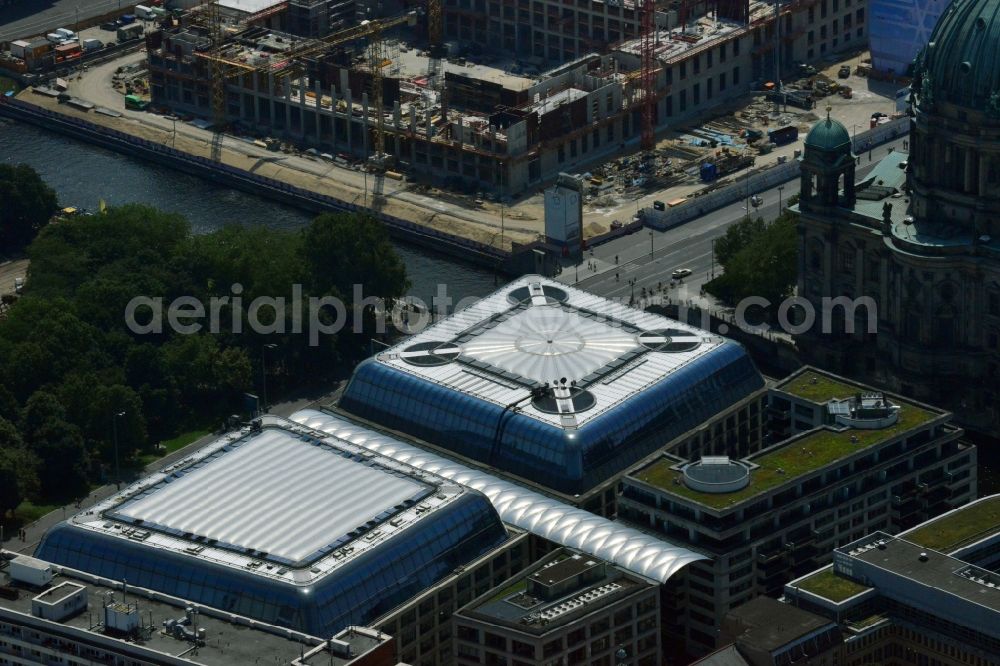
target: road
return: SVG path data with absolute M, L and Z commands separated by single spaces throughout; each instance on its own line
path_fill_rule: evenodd
M 0 42 L 13 40 L 18 38 L 42 34 L 61 27 L 73 29 L 78 22 L 132 5 L 121 0 L 19 0 L 8 6 L 0 2 Z
M 728 227 L 747 216 L 745 200 L 716 210 L 704 216 L 663 232 L 645 229 L 601 245 L 586 253 L 582 263 L 564 269 L 558 279 L 567 284 L 572 284 L 602 296 L 629 301 L 633 295 L 638 299 L 642 289 L 656 289 L 658 284 L 669 285 L 672 272 L 679 268 L 689 268 L 694 272 L 670 297 L 675 301 L 697 297 L 703 284 L 710 279 L 713 268 L 713 241 L 724 234 Z M 798 179 L 783 184 L 780 194 L 777 188 L 759 193 L 764 203 L 752 213 L 772 221 L 779 213 L 779 195 L 782 208 L 790 197 L 800 192 Z M 873 153 L 875 160 L 885 156 L 890 150 L 901 150 L 904 137 L 876 148 Z M 859 180 L 876 165 L 863 155 L 857 174 Z

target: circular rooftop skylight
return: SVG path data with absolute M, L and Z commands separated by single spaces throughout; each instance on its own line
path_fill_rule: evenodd
M 542 285 L 541 290 L 548 304 L 559 303 L 565 302 L 568 298 L 568 294 L 560 288 L 548 285 Z M 514 289 L 508 293 L 508 300 L 515 305 L 526 301 L 530 302 L 532 296 L 530 286 L 523 286 Z
M 698 347 L 703 339 L 694 332 L 670 328 L 672 329 L 661 329 L 643 332 L 638 337 L 639 343 L 651 351 L 660 352 L 673 352 L 673 353 L 690 351 Z
M 734 492 L 748 486 L 750 479 L 750 474 L 748 466 L 742 462 L 731 460 L 725 456 L 705 456 L 697 462 L 686 464 L 683 469 L 684 483 L 687 487 L 695 491 L 715 494 Z
M 408 347 L 400 353 L 400 358 L 411 365 L 426 367 L 445 365 L 453 361 L 461 354 L 460 346 L 450 342 L 430 341 L 415 344 Z

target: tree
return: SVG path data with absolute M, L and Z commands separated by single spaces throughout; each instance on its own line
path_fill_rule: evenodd
M 88 487 L 87 480 L 88 455 L 79 429 L 66 421 L 64 408 L 55 396 L 45 391 L 37 391 L 27 401 L 22 419 L 21 430 L 27 447 L 40 461 L 38 477 L 41 495 L 47 499 L 60 500 L 69 500 L 85 495 Z
M 363 287 L 363 296 L 372 296 L 391 301 L 403 295 L 409 287 L 405 266 L 395 251 L 383 226 L 374 217 L 346 214 L 323 214 L 314 219 L 305 232 L 304 250 L 315 294 L 340 294 L 349 304 L 354 302 L 354 284 Z
M 355 303 L 356 285 L 363 299 L 380 299 L 387 311 L 391 309 L 395 301 L 406 293 L 409 286 L 405 266 L 395 251 L 383 226 L 374 217 L 345 214 L 324 214 L 315 218 L 305 232 L 303 249 L 309 270 L 312 293 L 319 295 L 333 295 L 341 298 L 347 307 L 350 326 L 345 332 L 362 330 L 361 335 L 341 335 L 341 349 L 354 356 L 367 354 L 367 341 L 376 333 L 374 308 L 366 308 L 362 311 L 360 323 L 355 308 L 361 308 L 362 302 Z
M 0 246 L 6 250 L 19 251 L 25 248 L 34 238 L 59 207 L 55 193 L 30 166 L 23 164 L 18 165 L 0 165 Z
M 744 299 L 752 296 L 763 297 L 773 304 L 768 313 L 773 317 L 777 312 L 777 304 L 791 294 L 797 279 L 796 258 L 796 220 L 794 214 L 785 213 L 768 225 L 761 223 L 747 224 L 735 235 L 743 245 L 735 243 L 727 248 L 726 261 L 720 261 L 724 270 L 723 274 L 705 285 L 705 289 L 727 304 L 734 306 Z
M 716 240 L 714 249 L 716 261 L 723 266 L 740 250 L 747 246 L 755 236 L 762 232 L 766 225 L 763 219 L 759 217 L 754 219 L 748 216 L 728 227 L 724 235 Z
M 0 520 L 9 511 L 14 510 L 23 500 L 35 495 L 38 489 L 37 460 L 25 448 L 16 427 L 8 420 L 0 417 Z

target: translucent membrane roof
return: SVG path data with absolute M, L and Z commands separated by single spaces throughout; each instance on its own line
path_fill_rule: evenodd
M 735 342 L 694 327 L 537 276 L 524 276 L 358 365 L 338 404 L 341 410 L 508 473 L 565 494 L 583 494 L 669 442 L 761 389 L 765 382 L 744 349 Z
M 487 497 L 505 522 L 562 545 L 571 547 L 663 583 L 684 566 L 694 561 L 707 559 L 702 555 L 541 494 L 519 485 L 422 449 L 328 413 L 314 410 L 303 410 L 291 415 L 291 420 L 362 447 L 373 453 L 384 456 L 478 491 Z
M 464 345 L 463 350 L 469 357 L 487 362 L 503 370 L 543 383 L 565 378 L 579 379 L 584 377 L 626 353 L 639 347 L 639 342 L 634 334 L 603 321 L 596 321 L 558 307 L 538 307 L 524 310 L 479 335 Z
M 331 449 L 314 446 L 285 430 L 267 429 L 258 436 L 214 459 L 210 464 L 192 470 L 117 510 L 118 514 L 141 522 L 148 527 L 157 526 L 207 538 L 294 561 L 299 561 L 390 508 L 418 495 L 429 486 L 340 455 Z

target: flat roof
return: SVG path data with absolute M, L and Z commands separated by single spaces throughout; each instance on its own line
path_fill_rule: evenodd
M 924 425 L 942 415 L 900 400 L 899 419 L 895 424 L 881 429 L 857 429 L 849 428 L 838 430 L 825 426 L 808 431 L 743 459 L 751 465 L 750 483 L 742 489 L 729 493 L 706 493 L 691 489 L 683 481 L 683 473 L 677 468 L 678 460 L 664 456 L 629 475 L 634 478 L 674 495 L 717 509 L 729 508 L 758 495 L 794 481 L 801 476 L 814 472 Z M 852 394 L 860 389 L 854 387 Z
M 745 630 L 737 640 L 740 644 L 744 643 L 757 648 L 770 651 L 781 648 L 790 643 L 826 627 L 836 626 L 834 622 L 826 618 L 766 596 L 759 596 L 737 607 L 729 612 L 729 616 L 738 620 Z
M 517 412 L 564 429 L 578 428 L 726 344 L 724 337 L 538 276 L 525 276 L 508 284 L 487 297 L 421 331 L 375 357 L 377 363 L 503 407 L 526 399 L 533 390 L 565 380 L 566 394 L 558 393 L 552 409 L 539 408 L 534 401 L 521 404 Z M 589 393 L 586 409 L 579 409 L 569 396 L 569 390 Z
M 845 381 L 824 372 L 810 368 L 776 384 L 773 388 L 818 404 L 822 404 L 834 399 L 844 399 L 852 396 L 867 389 L 863 385 Z
M 419 469 L 432 470 L 435 474 L 480 492 L 491 502 L 503 521 L 556 543 L 572 547 L 646 577 L 665 582 L 675 573 L 690 562 L 707 559 L 704 555 L 622 524 L 569 505 L 520 485 L 420 448 L 388 435 L 369 429 L 330 413 L 302 409 L 290 418 L 309 427 L 355 442 L 373 453 L 402 461 Z
M 837 575 L 831 565 L 805 577 L 795 581 L 795 587 L 837 603 L 841 602 L 862 592 L 871 589 L 845 577 Z
M 467 490 L 462 486 L 336 437 L 328 436 L 279 417 L 264 416 L 260 428 L 246 427 L 224 436 L 181 461 L 143 479 L 68 521 L 73 527 L 210 562 L 297 585 L 309 585 L 405 531 L 419 528 L 426 518 L 458 500 Z
M 286 2 L 288 0 L 218 0 L 218 5 L 223 8 L 240 11 L 248 13 L 256 13 L 263 10 Z
M 646 588 L 653 588 L 652 583 L 633 576 L 610 564 L 606 565 L 603 575 L 571 589 L 553 599 L 545 600 L 535 597 L 528 593 L 528 580 L 541 572 L 547 572 L 549 568 L 558 567 L 568 560 L 572 563 L 579 560 L 585 563 L 591 561 L 588 556 L 566 551 L 559 551 L 533 565 L 516 579 L 498 590 L 493 589 L 461 609 L 457 613 L 470 618 L 491 621 L 531 634 L 542 634 L 601 609 L 614 601 Z
M 330 447 L 318 446 L 286 430 L 269 428 L 254 436 L 225 448 L 205 464 L 180 471 L 114 510 L 116 515 L 142 522 L 145 527 L 156 526 L 210 539 L 240 548 L 263 552 L 297 562 L 405 500 L 416 500 L 432 489 L 428 485 L 342 455 Z
M 465 64 L 459 64 L 450 58 L 440 58 L 439 63 L 442 81 L 446 73 L 466 76 L 478 80 L 498 84 L 510 90 L 519 91 L 526 90 L 537 82 L 537 77 L 529 77 L 514 73 L 511 67 L 504 68 L 466 59 Z M 406 79 L 417 79 L 428 76 L 430 58 L 416 49 L 407 46 L 400 49 L 399 58 L 394 61 L 394 66 L 398 65 L 400 69 L 400 77 Z M 511 64 L 515 63 L 517 59 L 512 59 Z
M 191 651 L 192 644 L 165 634 L 161 629 L 164 620 L 184 618 L 186 603 L 178 599 L 174 603 L 164 594 L 154 594 L 130 585 L 127 602 L 138 602 L 142 624 L 147 625 L 152 615 L 152 631 L 143 633 L 136 639 L 130 639 L 126 649 L 136 647 L 210 666 L 242 666 L 255 663 L 290 663 L 299 656 L 306 640 L 305 650 L 319 643 L 320 639 L 274 627 L 265 628 L 259 621 L 253 627 L 248 619 L 226 614 L 232 621 L 203 611 L 198 614 L 198 627 L 206 630 L 207 641 L 195 653 Z M 114 641 L 113 637 L 104 635 L 100 625 L 93 627 L 92 617 L 108 603 L 108 595 L 113 594 L 116 602 L 124 601 L 120 584 L 110 584 L 95 577 L 60 567 L 62 571 L 52 582 L 53 588 L 65 582 L 84 587 L 87 592 L 89 610 L 58 621 L 32 617 L 32 598 L 37 595 L 34 591 L 21 588 L 17 599 L 0 597 L 0 608 L 29 617 L 31 621 L 56 625 L 101 640 Z M 0 585 L 9 584 L 9 578 L 0 572 Z
M 910 542 L 902 538 L 878 535 L 885 540 L 882 546 L 864 548 L 850 555 L 853 559 L 872 565 L 919 584 L 976 605 L 990 609 L 994 613 L 1000 613 L 1000 578 L 994 574 L 989 582 L 990 573 L 947 555 Z M 880 594 L 892 596 L 913 596 L 914 592 L 875 583 Z M 994 633 L 1000 636 L 1000 624 L 996 624 L 994 619 Z M 846 551 L 849 546 L 836 550 L 840 552 Z M 933 599 L 927 598 L 926 603 L 933 603 Z
M 950 552 L 958 548 L 995 535 L 1000 531 L 1000 494 L 982 498 L 946 513 L 905 532 L 901 536 L 911 542 L 943 552 Z

